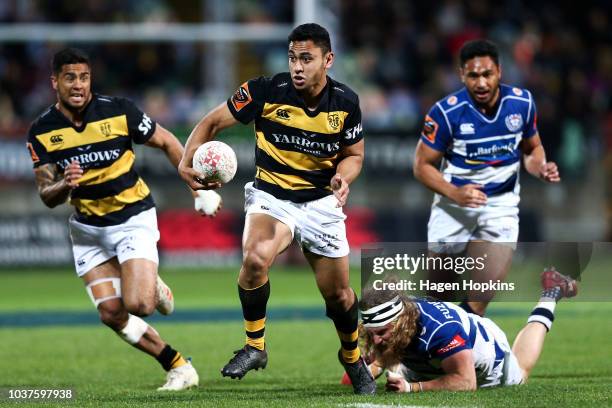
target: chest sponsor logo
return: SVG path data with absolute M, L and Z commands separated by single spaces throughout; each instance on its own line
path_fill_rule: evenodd
M 119 149 L 113 149 L 111 150 L 97 151 L 93 151 L 80 154 L 67 158 L 57 162 L 58 166 L 63 169 L 67 167 L 72 161 L 78 161 L 82 167 L 87 168 L 92 168 L 99 167 L 99 165 L 104 164 L 117 160 L 120 156 L 121 150 Z
M 460 126 L 460 133 L 463 135 L 471 134 L 475 134 L 474 124 L 472 123 L 462 123 Z
M 511 114 L 505 117 L 505 123 L 507 127 L 511 132 L 515 132 L 519 130 L 523 125 L 523 120 L 521 115 L 519 114 Z
M 289 145 L 300 151 L 317 156 L 326 156 L 330 154 L 334 154 L 340 149 L 340 142 L 321 142 L 310 140 L 317 134 L 310 134 L 302 132 L 303 136 L 279 134 L 274 133 L 271 135 L 276 145 Z
M 505 156 L 512 155 L 512 156 L 516 154 L 515 140 L 514 139 L 494 140 L 482 143 L 468 143 L 466 147 L 468 159 L 482 161 L 484 162 L 498 160 Z
M 60 144 L 64 142 L 63 137 L 62 135 L 52 135 L 50 138 L 50 142 L 54 145 Z

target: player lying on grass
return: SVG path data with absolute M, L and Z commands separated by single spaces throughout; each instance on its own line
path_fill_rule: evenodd
M 552 269 L 542 272 L 542 293 L 539 301 L 527 320 L 527 324 L 518 334 L 511 349 L 505 334 L 492 320 L 468 313 L 452 303 L 431 301 L 409 297 L 400 292 L 368 290 L 363 293 L 360 305 L 362 316 L 362 326 L 360 331 L 366 353 L 374 357 L 374 362 L 370 366 L 374 376 L 380 376 L 388 367 L 386 389 L 395 392 L 416 392 L 440 390 L 459 391 L 473 391 L 480 387 L 516 385 L 526 382 L 540 355 L 546 335 L 552 325 L 556 303 L 563 297 L 574 297 L 577 292 L 576 281 Z

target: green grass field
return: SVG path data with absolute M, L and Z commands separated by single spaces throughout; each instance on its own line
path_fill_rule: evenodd
M 527 385 L 465 393 L 448 392 L 396 395 L 385 393 L 383 381 L 379 383 L 379 393 L 375 396 L 354 396 L 349 388 L 337 384 L 343 371 L 335 356 L 339 343 L 331 322 L 324 318 L 322 305 L 310 271 L 299 269 L 273 270 L 271 274 L 272 296 L 268 307 L 272 310 L 305 308 L 315 313 L 308 320 L 270 319 L 267 325 L 266 336 L 270 357 L 267 369 L 250 373 L 241 381 L 222 378 L 219 370 L 243 341 L 243 328 L 240 320 L 221 322 L 192 321 L 174 322 L 172 316 L 155 325 L 163 338 L 191 358 L 200 375 L 200 388 L 177 394 L 159 394 L 154 389 L 164 382 L 164 374 L 156 361 L 128 346 L 103 325 L 77 324 L 38 326 L 14 326 L 3 323 L 2 317 L 13 313 L 42 311 L 50 316 L 65 312 L 89 312 L 94 319 L 96 314 L 78 278 L 70 271 L 0 271 L 3 295 L 0 299 L 0 388 L 73 388 L 77 395 L 73 401 L 54 403 L 58 406 L 96 407 L 101 406 L 135 407 L 140 406 L 178 407 L 191 406 L 236 407 L 240 406 L 267 407 L 310 406 L 341 407 L 426 406 L 487 407 L 491 406 L 520 407 L 611 406 L 612 356 L 610 349 L 612 303 L 562 302 L 557 309 L 555 324 L 548 338 L 540 361 Z M 239 311 L 235 270 L 198 271 L 194 270 L 163 270 L 162 275 L 175 292 L 177 310 L 229 309 Z M 524 323 L 533 303 L 498 303 L 490 306 L 490 315 L 512 339 Z M 6 398 L 0 401 L 0 406 L 51 406 L 51 403 L 11 403 Z M 353 273 L 353 284 L 358 288 L 358 273 Z

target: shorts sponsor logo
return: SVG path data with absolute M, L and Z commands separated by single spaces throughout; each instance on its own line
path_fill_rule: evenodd
M 231 102 L 235 110 L 238 112 L 252 101 L 252 98 L 249 92 L 248 82 L 244 82 L 238 89 L 231 98 Z
M 450 343 L 445 346 L 441 348 L 436 352 L 439 354 L 444 354 L 458 347 L 464 346 L 466 342 L 461 336 L 457 334 L 453 338 Z
M 271 209 L 269 207 L 262 205 L 259 207 L 263 210 L 268 211 Z
M 77 261 L 77 265 L 80 266 L 84 266 L 86 262 L 84 259 L 80 259 L 78 260 Z
M 511 114 L 505 117 L 505 123 L 508 129 L 512 132 L 518 131 L 523 125 L 523 120 L 521 115 L 519 114 Z
M 432 119 L 428 114 L 425 118 L 425 119 L 422 132 L 422 136 L 432 143 L 435 143 L 437 131 L 439 126 L 436 121 Z

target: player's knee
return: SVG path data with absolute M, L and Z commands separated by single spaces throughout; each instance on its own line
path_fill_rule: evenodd
M 103 324 L 116 331 L 124 327 L 128 319 L 128 315 L 125 309 L 122 307 L 120 302 L 104 302 L 98 307 L 99 315 L 100 319 Z M 114 305 L 111 303 L 116 303 Z
M 350 308 L 355 300 L 354 292 L 349 288 L 329 288 L 331 289 L 321 291 L 323 296 L 326 304 L 336 309 L 347 310 Z
M 153 300 L 137 299 L 124 299 L 124 303 L 125 307 L 130 314 L 137 316 L 149 316 L 154 312 L 155 308 L 155 304 Z
M 246 275 L 247 279 L 259 280 L 265 276 L 268 272 L 271 262 L 272 261 L 268 259 L 259 252 L 255 250 L 246 250 L 243 259 L 243 269 Z

